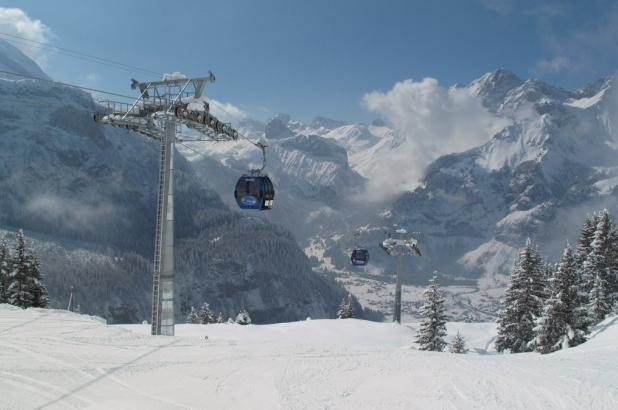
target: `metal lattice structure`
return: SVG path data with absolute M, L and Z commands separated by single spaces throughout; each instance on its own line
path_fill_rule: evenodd
M 160 142 L 160 169 L 154 257 L 151 331 L 152 335 L 174 335 L 174 153 L 175 143 L 184 141 L 178 137 L 179 131 L 183 125 L 200 133 L 201 137 L 190 141 L 226 141 L 239 139 L 239 134 L 230 124 L 220 121 L 210 113 L 209 104 L 203 97 L 203 92 L 206 85 L 215 81 L 214 75 L 210 72 L 208 77 L 192 78 L 163 78 L 165 80 L 141 83 L 132 79 L 131 88 L 140 90 L 140 95 L 133 104 L 110 101 L 100 101 L 103 111 L 94 115 L 95 122 L 124 128 L 143 134 Z
M 418 245 L 418 241 L 413 238 L 404 238 L 403 236 L 407 234 L 406 230 L 401 228 L 394 231 L 398 238 L 396 238 L 391 235 L 378 245 L 389 255 L 397 258 L 396 281 L 395 304 L 394 306 L 393 321 L 397 323 L 401 323 L 401 293 L 402 291 L 401 276 L 403 268 L 403 257 L 406 255 L 422 256 Z

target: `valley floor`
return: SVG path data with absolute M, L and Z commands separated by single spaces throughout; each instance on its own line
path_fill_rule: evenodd
M 450 336 L 459 330 L 467 339 L 471 352 L 465 355 L 417 351 L 413 343 L 417 324 L 399 325 L 352 320 L 317 320 L 271 325 L 178 325 L 176 337 L 150 337 L 148 325 L 105 325 L 100 319 L 62 311 L 35 309 L 23 310 L 0 304 L 0 409 L 44 408 L 55 409 L 85 408 L 120 409 L 439 409 L 614 409 L 618 407 L 618 317 L 609 318 L 596 329 L 590 341 L 579 347 L 544 356 L 537 354 L 499 355 L 491 350 L 495 326 L 490 323 L 449 323 Z

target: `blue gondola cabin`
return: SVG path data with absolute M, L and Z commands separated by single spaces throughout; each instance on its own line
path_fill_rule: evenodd
M 264 210 L 268 210 L 272 209 L 274 202 L 274 187 L 271 180 L 268 176 L 250 175 L 243 175 L 238 181 L 235 188 L 234 195 L 238 206 L 242 209 Z
M 351 255 L 351 259 L 352 265 L 357 266 L 366 266 L 369 260 L 369 253 L 367 249 L 354 249 Z

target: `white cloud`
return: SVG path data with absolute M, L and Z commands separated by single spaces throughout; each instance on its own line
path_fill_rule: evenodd
M 164 73 L 161 80 L 166 81 L 182 79 L 187 79 L 187 76 L 184 74 L 180 72 L 176 71 L 177 72 L 169 73 Z
M 243 119 L 247 118 L 247 113 L 242 110 L 231 103 L 227 103 L 221 102 L 210 98 L 209 102 L 210 106 L 210 110 L 213 115 L 222 121 L 227 122 L 235 123 Z
M 535 67 L 534 72 L 539 73 L 543 73 L 547 72 L 549 73 L 556 74 L 562 72 L 570 67 L 570 62 L 568 58 L 563 56 L 558 56 L 552 59 L 542 59 L 537 62 Z
M 486 110 L 479 99 L 464 88 L 442 88 L 434 78 L 426 78 L 417 83 L 409 79 L 396 84 L 387 92 L 374 91 L 362 97 L 366 106 L 390 122 L 402 139 L 394 149 L 384 150 L 387 154 L 379 160 L 380 164 L 374 168 L 369 190 L 382 196 L 415 187 L 422 176 L 426 166 L 441 155 L 464 151 L 486 142 L 496 133 L 509 124 L 509 120 L 497 117 Z
M 101 228 L 108 221 L 114 221 L 114 223 L 123 223 L 123 218 L 113 206 L 107 203 L 89 204 L 75 199 L 65 198 L 53 195 L 42 195 L 31 198 L 25 205 L 25 210 L 50 224 L 55 225 L 59 224 L 66 228 L 80 230 L 84 230 L 95 231 Z
M 44 43 L 48 43 L 52 33 L 50 29 L 39 20 L 32 20 L 23 10 L 16 8 L 6 8 L 0 7 L 0 32 L 38 42 Z M 49 51 L 39 45 L 7 36 L 0 36 L 1 38 L 10 42 L 18 48 L 25 54 L 36 61 L 40 65 L 45 66 L 46 64 Z

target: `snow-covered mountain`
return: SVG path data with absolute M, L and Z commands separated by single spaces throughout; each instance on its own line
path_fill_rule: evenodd
M 312 128 L 291 119 L 288 115 L 280 114 L 264 124 L 257 121 L 242 121 L 238 126 L 242 134 L 254 140 L 264 140 L 268 146 L 266 172 L 274 182 L 276 210 L 262 215 L 272 221 L 283 224 L 293 231 L 300 243 L 307 243 L 307 239 L 334 222 L 331 218 L 338 218 L 336 210 L 350 208 L 350 199 L 363 192 L 365 179 L 354 170 L 349 163 L 346 148 L 327 135 L 330 130 L 325 126 L 340 125 L 333 120 L 319 119 L 314 122 L 319 128 Z M 233 143 L 186 143 L 191 149 L 179 148 L 187 157 L 203 182 L 212 186 L 220 193 L 228 205 L 237 207 L 231 194 L 238 177 L 250 169 L 260 165 L 262 160 L 260 151 L 246 140 Z
M 575 91 L 567 91 L 533 79 L 526 80 L 505 69 L 497 69 L 460 88 L 468 95 L 478 97 L 486 110 L 508 124 L 487 142 L 466 151 L 442 156 L 428 166 L 420 182 L 408 171 L 417 154 L 411 141 L 379 120 L 369 124 L 354 124 L 320 118 L 306 125 L 282 113 L 265 124 L 250 120 L 240 124 L 244 134 L 269 140 L 269 171 L 277 183 L 279 203 L 269 216 L 289 227 L 320 267 L 336 272 L 344 283 L 368 301 L 393 280 L 384 274 L 394 270 L 394 262 L 377 246 L 393 223 L 404 225 L 420 239 L 424 257 L 409 260 L 406 281 L 410 284 L 423 284 L 435 269 L 447 284 L 466 287 L 464 291 L 453 289 L 453 305 L 465 300 L 458 308 L 464 316 L 476 305 L 478 317 L 484 317 L 497 307 L 496 301 L 518 247 L 530 236 L 540 242 L 542 254 L 556 259 L 567 240 L 574 241 L 580 226 L 587 213 L 607 207 L 616 212 L 618 177 L 618 133 L 617 129 L 618 88 L 613 77 L 600 79 Z M 209 164 L 208 174 L 211 181 L 228 172 L 227 186 L 232 186 L 234 178 L 251 162 L 258 163 L 257 151 L 248 146 L 228 147 L 221 145 L 206 149 L 209 156 L 192 164 Z M 349 252 L 356 243 L 368 247 L 372 256 L 370 266 L 362 272 L 349 270 Z M 383 179 L 383 167 L 398 168 L 397 180 Z M 406 191 L 385 202 L 396 190 Z M 360 238 L 354 238 L 353 232 L 361 232 Z M 418 186 L 406 192 L 407 186 Z
M 23 54 L 20 50 L 7 41 L 3 40 L 0 43 L 0 70 L 4 71 L 46 79 L 50 79 L 39 66 L 32 60 Z M 0 72 L 0 78 L 7 78 L 11 79 L 17 77 L 10 74 Z
M 66 307 L 70 287 L 75 286 L 76 301 L 84 312 L 105 316 L 114 321 L 140 321 L 149 318 L 151 285 L 150 260 L 153 250 L 159 149 L 156 142 L 126 130 L 95 124 L 91 115 L 98 109 L 89 94 L 63 86 L 32 80 L 0 79 L 0 236 L 11 238 L 14 231 L 22 227 L 40 253 L 53 307 Z M 313 272 L 306 257 L 288 231 L 261 218 L 230 211 L 209 186 L 200 184 L 190 163 L 178 154 L 176 162 L 175 185 L 176 249 L 178 319 L 182 319 L 189 306 L 209 302 L 214 310 L 232 315 L 242 308 L 248 309 L 257 322 L 268 322 L 303 319 L 307 317 L 333 317 L 345 291 L 333 281 Z M 0 40 L 0 60 L 12 67 L 22 66 L 31 70 L 33 62 Z
M 260 151 L 248 142 L 190 143 L 177 147 L 188 162 L 179 157 L 179 236 L 188 239 L 184 257 L 207 265 L 182 266 L 190 272 L 185 303 L 195 303 L 200 297 L 225 298 L 218 290 L 210 294 L 193 280 L 204 267 L 228 272 L 220 260 L 196 253 L 197 242 L 208 243 L 208 252 L 224 252 L 221 225 L 211 226 L 220 214 L 240 241 L 250 223 L 254 238 L 257 231 L 290 244 L 295 241 L 266 221 L 278 223 L 288 228 L 310 258 L 315 270 L 332 273 L 367 304 L 388 311 L 394 263 L 377 245 L 395 222 L 406 227 L 420 239 L 423 257 L 408 260 L 405 279 L 411 298 L 435 269 L 449 286 L 451 306 L 463 318 L 487 318 L 491 315 L 518 247 L 530 235 L 538 241 L 545 255 L 555 258 L 568 239 L 573 240 L 586 213 L 606 207 L 616 212 L 618 177 L 616 113 L 618 109 L 618 89 L 613 77 L 600 79 L 575 91 L 567 91 L 536 80 L 526 80 L 505 69 L 499 69 L 459 88 L 481 100 L 485 109 L 508 124 L 485 143 L 466 151 L 442 156 L 428 166 L 420 182 L 409 168 L 418 155 L 412 135 L 405 135 L 377 120 L 370 124 L 359 124 L 319 117 L 307 124 L 280 113 L 265 123 L 248 119 L 237 124 L 242 134 L 254 140 L 263 139 L 268 145 L 266 171 L 276 184 L 276 209 L 259 217 L 230 213 L 226 206 L 236 208 L 232 193 L 237 177 L 261 163 Z M 149 259 L 150 255 L 156 172 L 156 145 L 121 130 L 99 129 L 89 119 L 95 108 L 88 95 L 61 87 L 34 82 L 5 80 L 0 83 L 3 104 L 0 108 L 1 140 L 0 186 L 6 193 L 0 200 L 0 220 L 5 228 L 25 227 L 45 236 L 42 240 L 79 241 L 99 248 L 108 242 Z M 4 66 L 42 76 L 39 68 L 11 45 L 2 44 Z M 370 248 L 371 264 L 362 271 L 349 269 L 349 252 L 356 244 Z M 292 243 L 288 250 L 302 272 L 310 270 Z M 251 272 L 270 270 L 268 257 L 261 257 L 264 265 L 257 269 L 243 253 Z M 229 306 L 254 300 L 249 287 L 244 299 L 226 302 Z M 382 171 L 387 167 L 398 169 L 396 181 Z M 408 314 L 414 314 L 416 301 L 404 301 Z M 252 244 L 249 248 L 261 255 L 269 254 Z M 215 236 L 201 235 L 205 226 Z M 217 286 L 225 287 L 224 274 Z
M 423 283 L 433 270 L 438 270 L 447 284 L 464 284 L 486 290 L 503 285 L 514 256 L 528 236 L 537 240 L 544 255 L 555 259 L 569 239 L 572 244 L 587 213 L 606 207 L 616 213 L 618 201 L 618 142 L 617 123 L 618 91 L 614 77 L 605 78 L 573 92 L 553 87 L 538 80 L 523 80 L 507 70 L 499 69 L 467 85 L 469 91 L 479 96 L 487 108 L 496 114 L 510 119 L 511 123 L 486 143 L 465 152 L 442 156 L 427 167 L 421 186 L 400 196 L 376 219 L 369 223 L 363 234 L 363 243 L 376 244 L 384 227 L 397 223 L 417 232 L 424 255 L 410 263 L 409 283 Z M 334 243 L 324 254 L 340 265 L 347 256 L 348 243 Z M 383 257 L 379 249 L 375 246 L 370 248 L 377 266 L 392 268 L 392 262 Z

